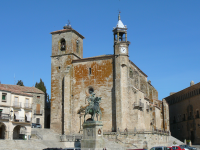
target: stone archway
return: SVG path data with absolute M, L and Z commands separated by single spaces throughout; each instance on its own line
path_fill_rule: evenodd
M 20 125 L 16 125 L 13 130 L 13 139 L 23 139 L 23 136 L 22 135 L 26 134 L 26 130 L 27 130 L 25 126 Z
M 5 139 L 6 137 L 6 125 L 4 123 L 0 122 L 0 139 Z

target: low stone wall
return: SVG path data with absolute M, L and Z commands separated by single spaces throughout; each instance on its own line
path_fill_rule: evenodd
M 170 135 L 168 134 L 159 134 L 150 132 L 148 133 L 125 133 L 109 132 L 111 133 L 105 132 L 104 134 L 104 138 L 109 139 L 107 140 L 115 142 L 121 145 L 125 148 L 140 149 L 140 148 L 149 149 L 152 147 L 157 146 L 169 146 L 169 139 Z

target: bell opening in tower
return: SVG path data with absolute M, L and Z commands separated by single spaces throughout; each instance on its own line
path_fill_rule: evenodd
M 66 50 L 65 49 L 66 42 L 65 39 L 61 39 L 60 42 L 60 46 L 61 44 L 60 49 L 62 51 Z

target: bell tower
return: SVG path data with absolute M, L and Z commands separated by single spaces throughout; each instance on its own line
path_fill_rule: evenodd
M 118 16 L 118 21 L 117 26 L 113 28 L 114 40 L 114 52 L 115 60 L 114 58 L 115 66 L 115 92 L 116 112 L 116 125 L 115 127 L 117 130 L 124 131 L 126 127 L 126 125 L 128 121 L 126 116 L 128 109 L 127 111 L 128 105 L 128 77 L 129 59 L 129 55 L 128 57 L 129 52 L 128 50 L 130 42 L 128 41 L 127 40 L 127 26 L 122 23 L 120 16 L 120 13 Z
M 51 32 L 52 36 L 52 45 L 51 68 L 51 124 L 50 122 L 51 129 L 60 134 L 69 134 L 72 128 L 71 121 L 69 121 L 71 117 L 70 106 L 72 92 L 71 94 L 71 87 L 72 83 L 71 83 L 73 75 L 72 68 L 72 61 L 76 59 L 81 59 L 83 56 L 83 41 L 84 37 L 78 32 L 72 28 L 70 24 L 69 24 L 65 26 L 64 26 L 62 30 L 58 30 L 53 32 Z

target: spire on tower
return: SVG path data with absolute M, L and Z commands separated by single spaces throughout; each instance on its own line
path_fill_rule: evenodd
M 120 17 L 120 13 L 121 13 L 119 9 L 118 21 L 121 20 Z

